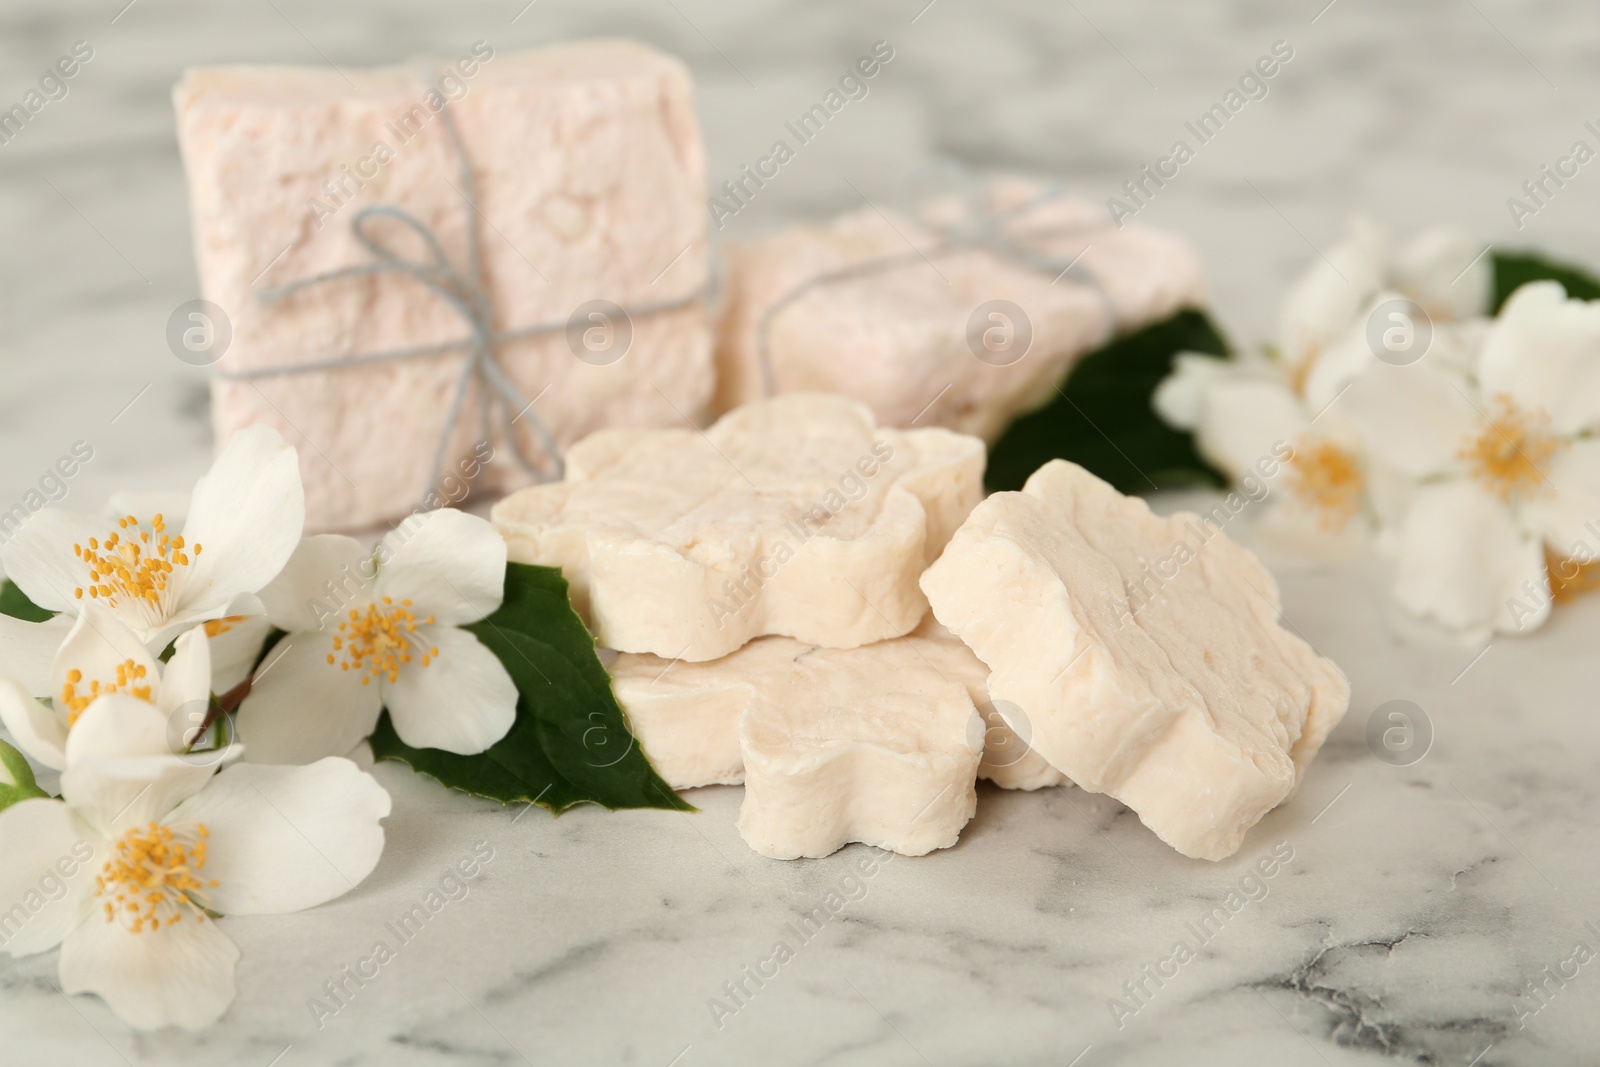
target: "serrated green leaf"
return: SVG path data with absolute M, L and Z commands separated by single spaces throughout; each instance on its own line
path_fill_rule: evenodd
M 32 602 L 15 583 L 7 579 L 0 581 L 0 614 L 31 622 L 43 622 L 53 617 L 54 613 L 40 607 Z
M 1049 460 L 1062 457 L 1084 467 L 1125 493 L 1147 493 L 1156 489 L 1199 484 L 1221 486 L 1226 480 L 1199 456 L 1189 433 L 1168 426 L 1150 405 L 1155 387 L 1170 373 L 1176 353 L 1187 351 L 1224 357 L 1228 350 L 1224 338 L 1203 312 L 1186 309 L 1165 320 L 1115 340 L 1082 359 L 1058 388 L 1054 401 L 1014 422 L 990 450 L 985 481 L 991 491 L 1020 489 L 1027 477 Z
M 1492 256 L 1494 274 L 1493 297 L 1493 314 L 1497 315 L 1508 298 L 1519 287 L 1532 281 L 1555 280 L 1562 284 L 1570 298 L 1589 300 L 1600 299 L 1600 282 L 1584 268 L 1549 259 L 1537 253 L 1527 252 L 1495 252 Z
M 386 713 L 370 741 L 377 758 L 398 760 L 452 788 L 507 803 L 537 803 L 558 814 L 579 803 L 594 802 L 610 809 L 643 808 L 695 811 L 655 773 L 632 733 L 611 689 L 610 678 L 597 657 L 593 639 L 571 606 L 567 584 L 557 568 L 508 564 L 504 603 L 493 615 L 467 628 L 501 660 L 520 692 L 515 724 L 502 740 L 481 754 L 466 756 L 407 746 L 400 740 Z
M 23 755 L 16 748 L 0 740 L 0 765 L 4 770 L 0 783 L 0 811 L 25 799 L 46 797 L 50 795 L 37 786 L 33 770 Z

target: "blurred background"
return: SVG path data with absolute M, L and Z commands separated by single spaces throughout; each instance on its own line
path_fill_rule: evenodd
M 1210 275 L 1216 315 L 1237 345 L 1268 339 L 1287 281 L 1340 236 L 1350 211 L 1366 210 L 1401 234 L 1446 221 L 1498 248 L 1539 247 L 1563 257 L 1600 262 L 1600 163 L 1588 164 L 1519 229 L 1506 201 L 1581 138 L 1600 145 L 1583 123 L 1600 119 L 1600 38 L 1578 32 L 1594 10 L 1578 3 L 1459 0 L 1375 4 L 1367 0 L 1168 4 L 1078 0 L 876 0 L 849 3 L 542 0 L 9 0 L 0 9 L 0 111 L 18 102 L 56 60 L 86 41 L 94 56 L 22 132 L 0 146 L 0 344 L 0 499 L 16 500 L 75 439 L 92 440 L 97 454 L 70 487 L 77 506 L 95 510 L 111 489 L 186 485 L 205 468 L 209 450 L 204 372 L 176 360 L 164 341 L 168 315 L 198 292 L 169 92 L 184 66 L 239 62 L 364 65 L 463 51 L 479 38 L 503 51 L 591 35 L 636 36 L 682 57 L 694 71 L 713 184 L 736 175 L 880 39 L 892 45 L 895 59 L 717 235 L 734 239 L 860 206 L 860 194 L 890 197 L 917 167 L 935 157 L 1047 175 L 1100 202 L 1161 155 L 1262 56 L 1287 45 L 1294 58 L 1138 215 L 1186 233 L 1201 247 Z

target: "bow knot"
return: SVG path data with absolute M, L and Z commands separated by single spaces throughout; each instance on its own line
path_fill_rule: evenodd
M 458 165 L 460 196 L 467 216 L 465 268 L 453 264 L 435 232 L 412 214 L 393 204 L 378 204 L 364 208 L 351 219 L 351 233 L 373 260 L 257 291 L 257 298 L 266 303 L 277 302 L 303 290 L 351 278 L 396 275 L 412 278 L 460 314 L 467 335 L 454 340 L 385 351 L 323 357 L 294 364 L 243 371 L 213 370 L 216 377 L 233 380 L 252 380 L 459 353 L 466 355 L 450 398 L 424 499 L 440 482 L 446 458 L 470 385 L 478 384 L 482 431 L 487 440 L 491 407 L 499 413 L 505 438 L 518 465 L 539 481 L 558 480 L 564 476 L 563 453 L 550 432 L 502 368 L 495 352 L 504 343 L 566 332 L 569 322 L 549 322 L 507 331 L 494 330 L 492 299 L 483 281 L 479 216 L 472 169 L 448 103 L 439 114 Z M 404 226 L 421 241 L 427 255 L 408 259 L 373 231 L 371 224 L 383 218 Z M 681 297 L 621 309 L 626 317 L 643 316 L 686 308 L 706 298 L 712 285 L 709 281 Z M 514 423 L 526 419 L 549 461 L 550 470 L 541 469 L 524 451 Z

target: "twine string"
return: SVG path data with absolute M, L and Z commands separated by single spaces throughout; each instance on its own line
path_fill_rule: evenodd
M 258 300 L 272 304 L 308 289 L 352 279 L 396 275 L 412 279 L 440 298 L 461 317 L 467 329 L 466 336 L 448 341 L 369 352 L 323 356 L 295 363 L 240 371 L 213 370 L 220 380 L 250 381 L 348 369 L 465 352 L 466 358 L 452 388 L 426 491 L 439 486 L 453 437 L 461 418 L 469 386 L 479 384 L 479 422 L 486 440 L 493 409 L 497 411 L 516 464 L 539 481 L 561 480 L 565 471 L 563 452 L 546 425 L 505 372 L 496 355 L 497 348 L 507 343 L 565 332 L 570 327 L 567 320 L 541 323 L 513 330 L 496 331 L 493 326 L 493 302 L 483 282 L 479 210 L 471 164 L 448 103 L 439 113 L 457 163 L 460 196 L 466 213 L 467 256 L 465 273 L 452 263 L 436 233 L 409 211 L 392 204 L 374 204 L 359 211 L 351 220 L 351 233 L 373 260 L 256 291 Z M 377 236 L 369 227 L 379 219 L 398 223 L 421 241 L 427 256 L 409 260 Z M 709 282 L 678 298 L 639 304 L 621 310 L 629 319 L 688 308 L 709 296 Z M 549 470 L 543 469 L 525 453 L 514 423 L 526 419 L 549 461 Z
M 1010 224 L 1035 209 L 1065 197 L 1062 187 L 1053 184 L 1009 207 L 992 211 L 985 202 L 989 187 L 968 170 L 951 164 L 944 169 L 956 177 L 962 210 L 952 223 L 934 216 L 928 208 L 929 198 L 912 200 L 904 214 L 939 238 L 934 247 L 884 255 L 820 273 L 793 286 L 764 310 L 757 324 L 757 361 L 765 395 L 777 396 L 778 388 L 771 346 L 772 324 L 779 314 L 813 291 L 845 281 L 881 274 L 933 258 L 971 249 L 982 250 L 1057 278 L 1069 271 L 1100 300 L 1103 316 L 1100 345 L 1115 337 L 1120 325 L 1113 301 L 1092 271 L 1077 258 L 1065 259 L 1040 252 L 1019 240 Z M 1105 230 L 1111 223 L 1099 221 L 1070 226 L 1036 227 L 1023 231 L 1032 240 L 1086 235 Z

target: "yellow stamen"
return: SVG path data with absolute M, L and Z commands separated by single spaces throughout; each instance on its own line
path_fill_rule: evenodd
M 146 682 L 148 668 L 130 658 L 115 666 L 115 681 L 103 682 L 99 679 L 90 680 L 87 691 L 80 692 L 77 687 L 84 682 L 82 672 L 75 668 L 67 672 L 65 681 L 58 695 L 57 706 L 67 710 L 69 727 L 75 724 L 80 715 L 99 697 L 115 693 L 120 693 L 153 704 L 153 685 Z
M 348 620 L 341 622 L 331 641 L 333 652 L 328 655 L 328 663 L 340 662 L 342 670 L 354 669 L 366 673 L 362 684 L 369 684 L 374 677 L 394 683 L 402 666 L 413 662 L 413 636 L 419 624 L 410 608 L 410 601 L 403 601 L 401 606 L 393 607 L 390 599 L 384 597 L 384 604 L 370 603 L 364 613 L 351 608 Z M 421 659 L 420 666 L 428 666 L 439 655 L 436 647 Z M 432 623 L 432 617 L 428 617 L 421 624 Z
M 205 634 L 209 638 L 213 638 L 230 631 L 235 626 L 245 620 L 246 616 L 229 616 L 207 621 L 204 625 Z
M 1316 512 L 1319 525 L 1331 530 L 1341 529 L 1360 512 L 1365 480 L 1359 461 L 1353 452 L 1331 441 L 1311 439 L 1298 442 L 1288 463 L 1286 484 L 1296 498 Z
M 1583 561 L 1577 558 L 1564 557 L 1547 546 L 1545 550 L 1545 559 L 1553 601 L 1557 603 L 1567 602 L 1587 593 L 1600 589 L 1600 560 Z
M 123 539 L 119 532 L 111 531 L 103 543 L 98 538 L 88 538 L 87 548 L 80 544 L 73 544 L 74 554 L 86 564 L 88 581 L 74 590 L 75 598 L 82 599 L 86 591 L 92 599 L 106 599 L 114 608 L 122 597 L 158 605 L 176 568 L 189 566 L 191 561 L 183 537 L 166 537 L 163 515 L 158 514 L 152 519 L 150 531 L 140 529 L 138 520 L 131 515 L 116 519 L 119 530 L 138 532 L 138 539 Z M 190 548 L 193 555 L 199 555 L 201 546 L 197 543 Z M 151 531 L 160 537 L 151 548 Z
M 205 866 L 208 832 L 204 824 L 195 824 L 192 830 L 177 829 L 154 822 L 128 830 L 112 845 L 112 855 L 96 879 L 96 896 L 102 898 L 105 921 L 119 921 L 131 933 L 152 932 L 181 921 L 186 913 L 200 921 L 204 922 L 205 890 L 218 886 L 216 879 L 206 880 L 198 876 Z
M 1542 469 L 1567 443 L 1553 433 L 1548 416 L 1541 410 L 1533 411 L 1519 407 L 1508 395 L 1496 396 L 1488 426 L 1482 432 L 1468 437 L 1456 455 L 1467 464 L 1469 474 L 1504 501 L 1538 492 L 1546 481 Z

